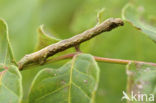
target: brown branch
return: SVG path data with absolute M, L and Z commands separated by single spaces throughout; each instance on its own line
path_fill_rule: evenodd
M 132 62 L 136 63 L 136 64 L 140 63 L 138 64 L 146 64 L 154 66 L 156 66 L 156 63 L 146 62 L 142 61 L 130 60 L 117 59 L 107 58 L 94 56 L 94 59 L 98 62 L 112 63 L 117 64 L 121 64 L 126 65 Z M 76 55 L 79 53 L 80 53 L 82 52 L 78 52 L 74 53 L 68 54 L 54 58 L 49 59 L 46 61 L 46 65 L 47 64 L 54 62 L 61 61 L 59 60 L 71 59 Z M 37 66 L 37 64 L 36 64 L 29 64 L 25 66 L 27 67 L 32 66 L 30 67 Z
M 126 65 L 132 62 L 136 63 L 136 64 L 140 63 L 138 64 L 146 64 L 154 66 L 156 66 L 156 63 L 146 62 L 143 61 L 129 60 L 117 59 L 107 58 L 94 56 L 94 59 L 99 62 L 113 63 L 118 64 L 125 64 Z M 74 56 L 78 53 L 70 53 L 72 54 L 67 54 L 59 57 L 47 60 L 48 63 L 61 60 L 73 58 L 73 56 Z
M 156 66 L 156 63 L 146 62 L 142 61 L 130 60 L 117 59 L 107 58 L 100 57 L 94 56 L 95 60 L 101 62 L 113 63 L 120 64 L 130 64 L 128 63 L 133 62 L 137 64 L 139 63 L 140 64 L 146 64 L 154 66 Z
M 24 65 L 30 64 L 36 62 L 41 64 L 45 62 L 45 61 L 48 57 L 52 56 L 57 53 L 65 50 L 76 45 L 78 45 L 83 42 L 88 40 L 99 34 L 103 32 L 109 31 L 119 26 L 122 26 L 124 24 L 122 20 L 119 18 L 111 18 L 104 21 L 104 22 L 88 30 L 83 32 L 84 33 L 79 34 L 68 39 L 63 40 L 54 44 L 48 46 L 44 48 L 39 51 L 35 52 L 31 54 L 29 54 L 23 57 L 18 63 L 19 70 L 20 69 L 22 69 Z

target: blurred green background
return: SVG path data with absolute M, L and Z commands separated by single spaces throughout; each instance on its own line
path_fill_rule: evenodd
M 0 0 L 0 17 L 6 20 L 8 24 L 10 37 L 16 59 L 17 61 L 21 58 L 26 54 L 33 52 L 37 42 L 37 30 L 40 25 L 43 24 L 45 25 L 50 33 L 59 38 L 64 39 L 72 36 L 82 32 L 96 25 L 97 21 L 97 13 L 100 9 L 104 8 L 105 10 L 102 16 L 102 21 L 110 17 L 121 17 L 121 13 L 122 9 L 126 4 L 130 2 L 144 7 L 147 16 L 152 22 L 156 24 L 156 0 Z M 81 50 L 86 53 L 90 53 L 97 56 L 113 58 L 128 59 L 156 62 L 155 57 L 156 59 L 156 46 L 153 41 L 130 25 L 129 23 L 125 22 L 125 25 L 110 32 L 104 33 L 85 43 L 81 44 Z M 97 92 L 96 99 L 96 103 L 121 103 L 122 91 L 126 89 L 126 79 L 125 65 L 114 64 L 102 63 L 98 63 L 101 69 L 100 78 L 99 88 Z M 33 78 L 38 71 L 45 67 L 57 68 L 67 61 L 61 61 L 53 64 L 40 67 L 34 67 L 27 69 L 29 70 L 22 71 L 23 79 L 24 94 L 23 103 L 27 103 L 27 95 L 30 84 Z

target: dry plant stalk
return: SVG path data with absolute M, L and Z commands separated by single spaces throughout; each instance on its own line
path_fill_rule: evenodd
M 83 33 L 76 35 L 68 39 L 63 40 L 54 44 L 48 46 L 38 51 L 31 54 L 25 55 L 18 63 L 19 70 L 20 69 L 22 69 L 25 65 L 30 64 L 35 62 L 38 63 L 43 64 L 46 60 L 49 57 L 54 55 L 59 52 L 63 51 L 71 47 L 73 47 L 96 36 L 97 35 L 107 31 L 109 31 L 119 26 L 122 26 L 124 24 L 122 20 L 119 18 L 110 18 L 106 20 L 100 24 L 95 26 L 95 27 L 92 28 L 83 32 Z

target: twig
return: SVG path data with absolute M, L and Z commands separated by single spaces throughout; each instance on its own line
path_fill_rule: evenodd
M 143 61 L 129 60 L 117 59 L 107 58 L 94 56 L 94 59 L 99 62 L 113 63 L 118 64 L 125 64 L 126 65 L 132 62 L 136 63 L 136 64 L 140 63 L 138 64 L 146 64 L 154 66 L 156 66 L 156 63 L 146 62 Z M 69 59 L 73 57 L 73 56 L 77 54 L 78 53 L 70 53 L 72 54 L 68 54 L 58 57 L 59 58 L 50 59 L 46 62 L 60 61 L 59 60 Z
M 47 58 L 51 56 L 52 56 L 57 53 L 65 50 L 69 48 L 79 44 L 90 39 L 99 34 L 103 32 L 109 31 L 119 26 L 122 26 L 124 24 L 122 20 L 119 18 L 111 18 L 104 21 L 104 22 L 86 31 L 82 33 L 72 37 L 68 39 L 63 40 L 54 44 L 48 46 L 44 48 L 39 51 L 35 52 L 31 54 L 29 54 L 23 57 L 18 63 L 19 70 L 20 69 L 22 69 L 24 65 L 30 64 L 34 62 L 40 63 L 40 64 L 44 63 Z
M 128 63 L 133 62 L 137 64 L 146 64 L 154 66 L 156 66 L 156 63 L 146 62 L 142 61 L 130 60 L 117 59 L 107 58 L 100 57 L 94 56 L 95 60 L 98 61 L 110 63 L 123 64 L 130 64 Z
M 156 66 L 156 63 L 148 62 L 141 61 L 131 60 L 115 59 L 109 58 L 107 58 L 94 56 L 94 59 L 99 62 L 113 63 L 118 64 L 125 64 L 126 65 L 132 62 L 136 63 L 137 64 L 145 64 L 149 65 Z M 60 60 L 72 58 L 75 54 L 76 56 L 76 53 L 71 53 L 73 54 L 69 54 L 62 56 L 60 56 L 60 57 L 49 60 L 48 61 L 48 62 L 59 61 Z
M 122 64 L 126 65 L 133 62 L 137 64 L 146 64 L 154 66 L 156 66 L 156 63 L 146 62 L 142 61 L 130 60 L 117 59 L 107 58 L 94 56 L 94 59 L 98 62 L 112 63 L 117 64 Z M 65 55 L 50 59 L 49 58 L 46 62 L 46 64 L 59 61 L 62 60 L 68 59 L 72 59 L 73 57 L 74 56 L 78 54 L 78 53 L 82 53 L 81 52 L 77 52 L 75 53 L 67 54 Z M 26 65 L 29 67 L 30 66 L 33 67 L 31 66 L 36 66 L 36 64 L 35 64 Z
M 81 52 L 80 47 L 80 45 L 75 45 L 75 49 L 77 52 Z

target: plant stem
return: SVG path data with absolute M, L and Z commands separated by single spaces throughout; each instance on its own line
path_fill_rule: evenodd
M 94 59 L 99 62 L 113 63 L 118 64 L 125 64 L 126 65 L 132 62 L 136 63 L 136 64 L 140 63 L 141 64 L 146 64 L 154 66 L 156 66 L 156 63 L 146 62 L 143 61 L 129 60 L 118 59 L 106 58 L 102 57 L 94 56 Z M 47 64 L 48 63 L 52 62 L 66 59 L 70 59 L 74 57 L 73 56 L 77 55 L 79 53 L 70 53 L 72 54 L 67 54 L 59 57 L 47 60 Z
M 22 67 L 28 64 L 34 63 L 34 62 L 42 64 L 46 61 L 47 58 L 54 55 L 59 52 L 63 51 L 67 49 L 75 46 L 80 44 L 81 43 L 90 39 L 104 32 L 109 31 L 119 26 L 122 26 L 124 24 L 122 20 L 119 18 L 110 18 L 106 20 L 100 24 L 88 30 L 83 32 L 84 33 L 79 34 L 68 39 L 63 40 L 54 44 L 48 46 L 38 51 L 31 54 L 29 54 L 23 57 L 18 63 L 19 70 L 20 69 L 24 68 Z
M 134 76 L 134 74 L 131 70 L 130 72 L 130 67 L 131 63 L 132 62 L 128 63 L 126 67 L 127 81 L 127 86 L 126 90 L 128 97 L 130 97 L 132 89 L 132 87 L 134 83 L 134 78 L 133 80 Z M 131 103 L 127 98 L 127 102 L 125 103 Z
M 94 56 L 94 59 L 98 62 L 112 63 L 117 64 L 122 64 L 126 65 L 132 62 L 137 63 L 135 64 L 139 63 L 142 64 L 146 64 L 154 66 L 156 66 L 156 63 L 146 62 L 142 61 L 130 60 L 116 59 L 110 58 L 106 58 L 102 57 Z M 71 59 L 76 55 L 82 52 L 75 52 L 77 53 L 72 53 L 61 56 L 55 58 L 49 59 L 46 61 L 46 65 L 47 64 L 54 62 L 61 61 L 59 60 Z M 26 67 L 28 66 L 32 66 L 30 67 L 35 66 L 38 64 L 28 64 L 30 65 L 26 65 Z M 22 70 L 21 68 L 20 70 Z

